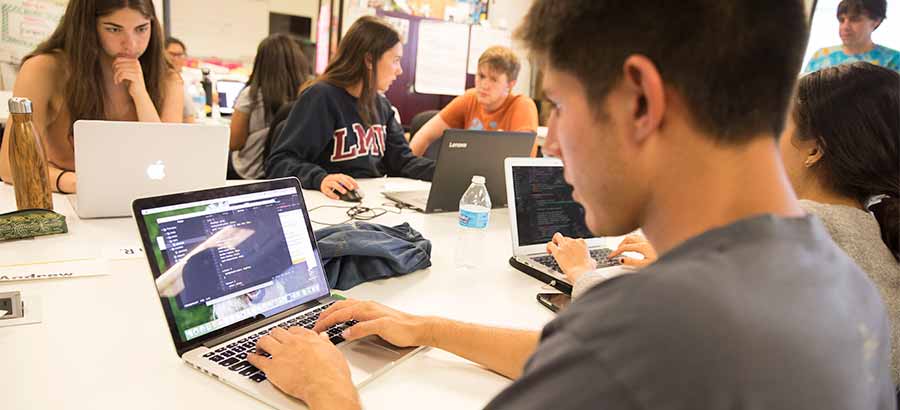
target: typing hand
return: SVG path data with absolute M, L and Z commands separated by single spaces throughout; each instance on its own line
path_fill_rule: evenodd
M 658 255 L 652 245 L 642 235 L 628 235 L 623 239 L 618 248 L 609 254 L 607 258 L 611 259 L 627 251 L 639 253 L 645 257 L 640 259 L 623 256 L 620 259 L 623 265 L 639 268 L 645 267 L 658 259 Z
M 583 239 L 575 239 L 566 237 L 559 233 L 555 233 L 552 238 L 551 242 L 547 244 L 547 250 L 556 260 L 561 269 L 571 283 L 575 283 L 582 275 L 596 269 L 596 262 L 591 256 L 586 243 Z
M 357 409 L 361 407 L 356 389 L 353 385 L 348 365 L 342 353 L 328 339 L 302 327 L 293 327 L 288 330 L 276 327 L 270 334 L 259 339 L 257 349 L 269 353 L 271 357 L 264 357 L 257 354 L 249 354 L 247 360 L 253 365 L 263 371 L 270 382 L 285 393 L 302 400 L 312 408 Z
M 322 181 L 320 185 L 320 191 L 331 199 L 339 199 L 339 194 L 334 191 L 344 194 L 350 190 L 355 190 L 359 188 L 358 183 L 350 176 L 343 174 L 328 174 Z
M 319 319 L 313 330 L 317 332 L 321 332 L 336 324 L 345 322 L 352 319 L 359 322 L 343 332 L 342 337 L 349 341 L 372 335 L 377 335 L 388 342 L 396 346 L 402 347 L 426 345 L 430 338 L 428 318 L 404 313 L 370 301 L 359 301 L 350 299 L 337 302 L 320 314 Z
M 146 86 L 144 82 L 144 78 L 139 59 L 134 58 L 124 57 L 118 57 L 113 61 L 114 80 L 115 84 L 125 83 L 127 85 L 129 94 L 134 98 L 147 94 Z

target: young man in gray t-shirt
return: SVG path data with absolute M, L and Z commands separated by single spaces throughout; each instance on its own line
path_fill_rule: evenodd
M 777 142 L 806 43 L 807 27 L 804 0 L 685 0 L 679 1 L 535 0 L 518 33 L 543 67 L 545 96 L 554 105 L 544 152 L 564 159 L 566 180 L 575 187 L 573 197 L 585 207 L 587 225 L 598 236 L 622 235 L 640 227 L 660 255 L 657 262 L 637 273 L 617 277 L 590 290 L 539 333 L 467 324 L 438 318 L 409 315 L 372 302 L 340 301 L 323 313 L 314 331 L 354 318 L 360 322 L 343 334 L 350 341 L 373 333 L 398 346 L 429 345 L 458 354 L 515 380 L 487 406 L 493 409 L 893 409 L 896 405 L 889 370 L 888 322 L 879 295 L 864 273 L 831 242 L 823 227 L 800 209 L 778 156 Z M 344 358 L 328 341 L 301 327 L 261 337 L 258 347 L 272 355 L 248 357 L 280 390 L 304 400 L 313 409 L 360 409 Z

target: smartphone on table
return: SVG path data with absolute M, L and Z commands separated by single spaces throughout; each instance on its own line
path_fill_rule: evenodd
M 562 293 L 539 293 L 537 296 L 537 300 L 544 306 L 554 312 L 559 312 L 568 306 L 571 300 L 569 295 Z

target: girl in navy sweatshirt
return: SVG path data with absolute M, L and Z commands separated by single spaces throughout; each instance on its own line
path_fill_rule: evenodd
M 358 188 L 355 178 L 379 177 L 385 175 L 431 180 L 434 170 L 434 161 L 413 155 L 387 99 L 381 95 L 401 73 L 402 46 L 399 35 L 393 28 L 376 17 L 367 16 L 355 21 L 345 36 L 334 59 L 316 81 L 302 91 L 289 116 L 283 130 L 266 161 L 266 175 L 270 178 L 297 176 L 305 189 L 318 189 L 330 198 L 337 199 L 339 194 Z

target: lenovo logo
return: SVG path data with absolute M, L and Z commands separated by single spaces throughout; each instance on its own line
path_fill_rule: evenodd
M 448 147 L 452 149 L 455 148 L 467 148 L 467 143 L 463 142 L 450 142 Z

